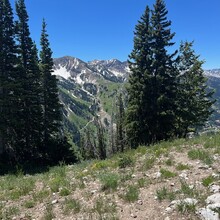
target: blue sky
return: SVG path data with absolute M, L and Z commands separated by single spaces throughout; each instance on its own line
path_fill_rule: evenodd
M 46 19 L 50 42 L 54 57 L 59 57 L 67 55 L 74 56 L 86 61 L 90 61 L 94 59 L 107 59 L 116 58 L 123 61 L 126 60 L 133 47 L 133 33 L 135 26 L 143 13 L 147 4 L 152 7 L 154 0 L 59 0 L 26 0 L 26 4 L 29 16 L 29 24 L 33 40 L 39 45 L 42 18 Z M 165 0 L 169 12 L 168 17 L 172 22 L 171 30 L 176 33 L 174 40 L 176 44 L 174 49 L 178 48 L 180 41 L 183 40 L 194 41 L 194 48 L 201 59 L 207 61 L 204 65 L 204 69 L 216 68 L 220 68 L 220 0 Z M 13 7 L 15 0 L 11 1 Z

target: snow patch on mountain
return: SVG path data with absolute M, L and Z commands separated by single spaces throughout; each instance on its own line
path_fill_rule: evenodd
M 81 78 L 82 73 L 83 75 L 83 72 L 81 73 L 78 75 L 77 75 L 75 79 L 76 83 L 81 84 L 79 85 L 83 85 L 84 82 Z
M 205 75 L 208 77 L 220 78 L 220 69 L 214 69 L 212 70 L 207 70 L 205 71 Z
M 63 77 L 63 78 L 68 79 L 70 77 L 71 77 L 70 71 L 69 73 L 66 68 L 67 67 L 64 67 L 60 65 L 59 64 L 58 68 L 54 69 L 55 70 L 51 73 L 54 75 L 57 75 Z
M 79 60 L 76 58 L 74 58 L 74 62 L 72 66 L 72 68 L 73 68 L 77 69 L 79 65 Z M 70 62 L 70 61 L 69 60 L 69 62 Z
M 117 77 L 120 77 L 124 75 L 125 74 L 119 71 L 113 70 L 110 71 Z

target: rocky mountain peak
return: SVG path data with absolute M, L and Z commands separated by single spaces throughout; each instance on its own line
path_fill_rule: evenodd
M 205 75 L 208 77 L 220 78 L 220 69 L 213 69 L 211 70 L 207 70 L 205 71 Z
M 126 62 L 122 62 L 116 59 L 106 60 L 94 60 L 89 62 L 85 62 L 77 58 L 69 56 L 65 56 L 63 57 L 54 59 L 54 75 L 57 75 L 62 77 L 66 79 L 70 78 L 76 81 L 78 84 L 89 83 L 96 81 L 98 79 L 102 78 L 115 82 L 120 82 L 124 81 L 127 77 L 129 72 L 128 69 L 128 63 Z

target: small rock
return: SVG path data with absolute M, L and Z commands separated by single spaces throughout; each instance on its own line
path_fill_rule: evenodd
M 66 200 L 66 198 L 62 197 L 63 198 L 59 198 L 59 203 L 64 203 Z
M 54 196 L 57 194 L 55 193 L 51 194 Z
M 53 205 L 54 204 L 58 203 L 58 200 L 56 199 L 57 200 L 53 200 L 51 204 Z
M 206 220 L 219 220 L 219 216 L 218 213 L 215 212 L 207 208 L 202 208 L 200 209 L 199 209 L 197 213 L 201 218 L 201 219 Z
M 206 201 L 207 204 L 219 203 L 220 201 L 220 193 L 216 193 L 212 195 L 207 198 Z
M 183 200 L 183 202 L 188 204 L 191 205 L 196 204 L 199 202 L 195 199 L 189 198 L 187 198 Z
M 21 219 L 25 218 L 26 215 L 25 214 L 21 214 L 20 217 Z
M 164 220 L 169 220 L 171 219 L 167 216 Z
M 162 173 L 161 175 L 161 172 L 157 172 L 156 174 L 155 172 L 155 178 L 157 178 L 157 179 L 161 177 Z
M 96 193 L 98 191 L 96 190 L 92 190 L 91 193 L 92 195 Z
M 138 200 L 137 203 L 137 204 L 142 205 L 143 205 L 143 201 L 142 200 Z
M 203 184 L 199 181 L 196 181 L 195 183 L 197 186 Z
M 175 200 L 171 201 L 171 202 L 168 207 L 171 207 L 176 206 L 178 200 Z
M 207 165 L 201 165 L 197 168 L 200 169 L 204 170 L 209 169 L 209 166 Z
M 194 189 L 194 185 L 189 185 L 190 190 L 191 189 Z
M 13 216 L 12 220 L 16 220 L 18 218 L 14 217 Z
M 219 178 L 220 176 L 220 174 L 213 173 L 212 176 L 212 177 L 217 178 Z
M 175 209 L 177 205 L 183 203 L 191 205 L 195 204 L 194 205 L 198 203 L 199 202 L 195 199 L 189 198 L 185 198 L 187 199 L 179 200 L 173 200 L 169 205 L 169 207 L 174 207 Z
M 131 217 L 136 218 L 137 218 L 137 215 L 132 213 L 131 216 Z
M 167 207 L 165 210 L 166 213 L 168 213 L 172 212 L 172 208 L 171 207 Z
M 183 179 L 187 180 L 188 178 L 187 174 L 184 172 L 180 174 L 179 177 L 183 178 Z
M 220 209 L 220 203 L 216 203 L 214 204 L 210 204 L 206 207 L 211 210 L 217 209 Z
M 132 174 L 131 177 L 134 178 L 137 176 L 134 174 Z
M 209 188 L 210 192 L 215 193 L 216 193 L 220 192 L 220 186 L 218 185 L 211 185 Z
M 81 178 L 86 181 L 87 179 L 88 181 L 88 177 L 85 176 Z
M 175 183 L 171 183 L 170 186 L 173 186 L 171 187 L 175 186 Z
M 220 155 L 217 154 L 213 155 L 213 159 L 216 160 L 220 159 L 219 158 L 219 156 Z

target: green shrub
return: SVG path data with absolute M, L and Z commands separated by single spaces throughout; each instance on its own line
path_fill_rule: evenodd
M 143 164 L 142 168 L 145 172 L 146 171 L 150 169 L 154 166 L 156 160 L 155 156 L 148 156 L 150 157 L 146 159 Z
M 23 207 L 30 209 L 28 208 L 33 208 L 35 206 L 35 202 L 31 200 L 29 201 L 25 201 L 23 205 L 25 206 Z
M 70 193 L 69 189 L 68 189 L 64 187 L 64 188 L 61 189 L 59 193 L 61 197 L 62 196 L 68 196 Z
M 46 208 L 46 210 L 43 217 L 43 220 L 51 220 L 55 218 L 55 215 L 52 208 L 52 205 L 47 205 Z
M 161 177 L 166 179 L 168 178 L 171 178 L 176 176 L 176 173 L 174 173 L 168 170 L 162 168 L 160 169 Z
M 81 209 L 81 205 L 79 201 L 77 201 L 74 199 L 66 199 L 64 203 L 64 214 L 68 214 L 72 212 L 77 213 L 79 213 Z
M 43 200 L 47 198 L 50 194 L 49 190 L 42 190 L 38 192 L 34 192 L 32 196 L 34 201 L 39 202 L 43 202 Z
M 181 171 L 185 170 L 189 170 L 190 168 L 191 167 L 187 164 L 178 163 L 177 167 L 176 165 L 176 170 Z
M 215 178 L 213 176 L 209 176 L 207 177 L 202 179 L 202 182 L 203 186 L 207 187 L 215 181 Z
M 59 192 L 59 190 L 61 183 L 62 180 L 59 178 L 55 178 L 51 180 L 50 179 L 49 186 L 52 192 Z
M 165 162 L 165 163 L 167 166 L 171 166 L 174 165 L 175 161 L 171 158 L 168 158 Z
M 115 191 L 116 190 L 118 186 L 119 176 L 117 174 L 111 173 L 106 173 L 108 174 L 103 174 L 100 176 L 100 180 L 102 184 L 102 190 L 107 191 L 111 191 L 111 190 Z
M 195 213 L 196 211 L 196 206 L 193 202 L 192 205 L 190 202 L 190 204 L 186 202 L 183 201 L 177 204 L 177 210 L 183 214 L 184 213 Z
M 139 194 L 139 188 L 138 190 L 137 186 L 129 186 L 126 193 L 123 197 L 125 201 L 132 202 L 136 202 L 134 201 L 138 200 Z
M 114 214 L 116 211 L 116 204 L 114 202 L 110 201 L 107 200 L 101 197 L 99 197 L 96 201 L 93 207 L 93 210 L 91 211 L 98 213 L 98 214 L 100 217 L 100 219 L 105 219 L 107 218 L 103 218 L 103 215 L 107 213 L 113 214 L 111 215 L 114 216 Z
M 19 214 L 20 212 L 19 208 L 15 206 L 11 206 L 6 208 L 0 212 L 0 215 L 3 215 L 1 216 L 0 217 L 2 217 L 2 219 L 12 219 L 13 216 L 14 218 L 14 216 Z
M 195 186 L 190 186 L 190 185 L 185 182 L 187 181 L 182 180 L 180 181 L 181 185 L 180 193 L 181 193 L 188 196 L 192 198 L 198 197 L 201 193 L 200 193 L 196 190 Z
M 155 154 L 156 157 L 160 157 L 162 155 L 167 155 L 168 151 L 166 148 L 161 148 L 163 147 L 156 149 Z
M 203 150 L 197 149 L 193 149 L 188 152 L 188 157 L 193 160 L 194 160 L 198 159 L 202 161 L 206 164 L 209 165 L 213 163 L 213 162 L 212 158 L 208 152 Z
M 52 192 L 59 192 L 59 190 L 61 187 L 65 187 L 69 185 L 69 183 L 67 179 L 60 176 L 56 176 L 50 180 L 48 184 Z
M 124 168 L 130 166 L 134 166 L 135 163 L 133 158 L 131 156 L 124 154 L 126 155 L 124 155 L 120 158 L 119 159 L 119 163 L 118 163 L 120 168 Z
M 168 191 L 166 187 L 163 187 L 163 188 L 156 190 L 156 196 L 159 201 L 161 201 L 165 199 L 166 199 Z
M 142 188 L 146 185 L 146 180 L 144 178 L 140 178 L 139 180 L 138 178 L 138 185 L 141 189 Z
M 165 187 L 164 186 L 160 189 L 156 190 L 156 194 L 157 198 L 160 202 L 165 199 L 169 199 L 171 201 L 175 199 L 176 198 L 176 194 L 172 191 L 170 191 Z

